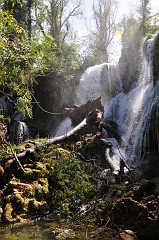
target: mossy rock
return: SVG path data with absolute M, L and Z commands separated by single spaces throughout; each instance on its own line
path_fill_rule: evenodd
M 10 200 L 12 205 L 14 209 L 14 211 L 19 212 L 19 211 L 22 212 L 24 211 L 25 205 L 25 201 L 23 197 L 22 197 L 20 193 L 16 192 L 15 192 L 11 195 Z
M 34 168 L 38 170 L 42 170 L 45 174 L 48 174 L 48 172 L 50 169 L 50 167 L 48 163 L 39 162 L 35 162 L 33 165 Z
M 13 208 L 10 202 L 8 202 L 5 207 L 3 211 L 2 218 L 3 222 L 8 223 L 13 223 L 17 221 L 15 220 L 17 219 L 13 218 Z
M 23 193 L 29 189 L 29 191 L 31 187 L 32 189 L 32 186 L 28 183 L 27 183 L 24 181 L 20 181 L 20 180 L 16 178 L 12 178 L 12 179 L 8 184 L 6 188 L 4 193 L 6 196 L 12 194 L 14 192 L 21 192 Z
M 33 186 L 35 190 L 35 199 L 39 201 L 48 200 L 50 196 L 49 190 L 48 179 L 46 178 L 38 178 L 37 180 L 33 182 Z
M 50 210 L 49 206 L 48 205 L 45 201 L 41 202 L 38 201 L 34 199 L 31 199 L 28 204 L 28 215 L 30 216 L 39 215 L 39 214 L 43 215 L 47 214 Z
M 23 216 L 25 218 L 24 220 L 29 216 L 34 216 L 32 215 L 40 214 L 42 215 L 47 213 L 51 210 L 50 209 L 46 201 L 49 199 L 48 181 L 47 178 L 39 178 L 35 181 L 30 184 L 22 182 L 15 178 L 13 178 L 8 185 L 5 191 L 5 196 L 4 201 L 5 205 L 4 210 L 2 216 L 2 220 L 5 222 L 18 222 L 23 220 Z
M 42 170 L 35 169 L 25 168 L 25 171 L 23 175 L 23 179 L 29 182 L 31 182 L 37 180 L 38 178 L 42 178 L 46 176 L 46 173 Z

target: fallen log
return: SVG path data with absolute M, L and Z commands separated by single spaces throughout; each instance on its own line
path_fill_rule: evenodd
M 87 124 L 86 117 L 81 123 L 71 130 L 65 134 L 60 136 L 48 139 L 47 139 L 43 142 L 34 142 L 34 146 L 33 146 L 29 148 L 25 148 L 27 149 L 22 152 L 18 153 L 15 155 L 19 158 L 22 158 L 28 155 L 29 154 L 31 154 L 35 152 L 37 148 L 46 145 L 44 146 L 48 145 L 61 142 L 65 140 L 66 138 L 67 140 L 67 141 L 71 142 L 76 139 L 77 141 L 78 131 L 79 131 L 84 128 Z M 9 158 L 9 159 L 16 160 L 14 157 L 14 155 L 10 155 Z
M 30 154 L 34 153 L 38 147 L 39 147 L 61 142 L 66 142 L 70 144 L 74 142 L 77 142 L 80 138 L 80 136 L 91 132 L 92 127 L 96 124 L 97 115 L 98 115 L 100 111 L 99 110 L 95 110 L 97 111 L 90 112 L 84 120 L 74 128 L 66 133 L 66 134 L 48 139 L 43 142 L 40 143 L 34 142 L 34 146 L 29 148 L 25 148 L 27 149 L 20 153 L 15 154 L 17 158 L 22 158 L 26 156 L 26 157 Z M 111 132 L 119 143 L 121 143 L 121 137 L 119 137 L 119 135 L 116 130 L 112 131 Z M 110 124 L 107 129 L 107 124 L 104 124 L 104 128 L 109 131 L 110 131 Z M 12 156 L 9 157 L 9 159 L 13 159 L 15 158 L 13 154 Z

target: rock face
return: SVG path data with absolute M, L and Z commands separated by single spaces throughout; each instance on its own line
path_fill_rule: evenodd
M 159 34 L 157 34 L 154 42 L 153 55 L 153 73 L 154 79 L 153 77 L 154 83 L 154 85 L 159 78 L 159 66 L 158 68 L 159 64 L 159 46 L 158 48 L 159 44 Z
M 108 222 L 108 216 L 110 217 L 109 222 L 116 226 L 120 226 L 123 229 L 129 229 L 137 234 L 138 237 L 145 240 L 148 239 L 150 240 L 159 238 L 159 232 L 158 228 L 159 220 L 159 193 L 158 186 L 154 182 L 147 180 L 141 180 L 134 184 L 130 187 L 127 193 L 123 194 L 123 196 L 116 198 L 112 201 L 105 201 L 105 209 L 104 206 L 104 201 L 102 204 L 103 211 L 97 210 L 99 219 L 103 219 L 103 225 Z M 118 239 L 122 239 L 127 240 L 136 239 L 135 236 L 126 236 L 125 232 L 120 235 Z
M 48 180 L 46 176 L 46 172 L 48 171 L 48 166 L 44 164 L 36 162 L 36 164 L 24 165 L 25 173 L 24 171 L 23 179 L 16 178 L 14 175 L 11 179 L 3 191 L 3 208 L 0 207 L 1 213 L 1 218 L 3 222 L 8 223 L 21 222 L 25 220 L 29 217 L 39 214 L 43 215 L 49 212 L 50 208 L 47 203 L 49 196 Z
M 57 77 L 53 75 L 51 75 L 43 77 L 39 77 L 37 80 L 38 84 L 34 86 L 35 96 L 38 103 L 33 105 L 33 111 L 34 121 L 30 121 L 30 123 L 29 127 L 31 130 L 33 137 L 40 133 L 40 136 L 44 137 L 48 136 L 51 131 L 62 121 L 64 117 L 62 111 L 65 107 L 72 105 L 75 93 L 75 89 L 81 76 L 83 72 L 79 71 L 75 75 L 69 76 L 65 79 L 60 79 Z M 57 114 L 49 114 L 51 113 L 59 113 Z
M 139 69 L 140 59 L 141 39 L 141 32 L 140 30 L 134 31 L 134 27 L 136 23 L 132 21 L 131 20 L 128 20 L 127 26 L 123 34 L 122 38 L 122 42 L 123 46 L 120 60 L 119 61 L 120 70 L 123 81 L 123 87 L 126 92 L 128 92 L 135 83 L 139 74 Z
M 150 121 L 149 125 L 148 134 L 145 134 L 146 146 L 147 151 L 154 152 L 159 152 L 159 123 L 158 125 L 159 121 L 159 100 L 154 107 L 152 112 L 151 115 Z

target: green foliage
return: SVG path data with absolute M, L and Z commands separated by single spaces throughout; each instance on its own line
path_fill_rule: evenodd
M 145 35 L 148 36 L 155 33 L 159 30 L 159 15 L 158 13 L 152 16 L 148 16 L 150 17 L 146 20 L 145 25 Z
M 10 13 L 6 11 L 1 11 L 0 14 L 0 87 L 7 86 L 16 98 L 15 107 L 21 112 L 25 115 L 32 117 L 32 109 L 31 105 L 32 99 L 32 87 L 35 77 L 40 74 L 52 73 L 56 76 L 60 77 L 70 73 L 79 67 L 79 55 L 77 52 L 78 46 L 75 42 L 75 38 L 72 34 L 70 37 L 69 42 L 65 42 L 61 47 L 57 46 L 55 39 L 48 34 L 44 34 L 40 31 L 36 31 L 36 33 L 29 40 L 26 31 L 21 27 Z
M 64 76 L 71 73 L 77 69 L 79 68 L 80 64 L 80 56 L 78 52 L 78 44 L 77 44 L 74 42 L 70 43 L 66 43 L 62 46 L 61 53 L 62 53 L 59 57 L 58 61 L 56 61 L 58 71 L 58 75 L 63 76 Z
M 57 46 L 55 39 L 49 35 L 40 36 L 43 42 L 43 43 L 41 47 L 41 55 L 42 53 L 44 54 L 43 58 L 43 62 L 44 66 L 47 66 L 47 70 L 55 75 L 59 77 L 63 77 L 71 73 L 80 67 L 80 56 L 78 52 L 79 46 L 75 39 L 75 36 L 72 34 L 69 35 L 68 42 L 63 42 L 62 46 Z
M 5 160 L 7 156 L 7 151 L 3 149 L 1 149 L 0 152 L 0 160 Z
M 24 29 L 19 26 L 13 16 L 7 12 L 2 12 L 1 10 L 0 15 L 0 86 L 7 86 L 18 99 L 15 105 L 17 109 L 25 115 L 32 117 L 32 111 L 31 106 L 32 96 L 31 89 L 34 79 L 38 73 L 42 73 L 50 67 L 47 64 L 47 59 L 52 59 L 52 62 L 55 57 L 54 53 L 56 46 L 52 38 L 38 39 L 34 38 L 31 40 L 28 39 Z
M 96 193 L 96 185 L 94 184 L 95 176 L 92 176 L 92 165 L 84 163 L 72 157 L 68 159 L 61 157 L 58 160 L 54 161 L 54 167 L 52 172 L 50 176 L 50 182 L 51 190 L 52 194 L 51 199 L 52 208 L 57 211 L 64 216 L 71 216 L 77 212 L 82 204 L 86 204 L 95 197 Z

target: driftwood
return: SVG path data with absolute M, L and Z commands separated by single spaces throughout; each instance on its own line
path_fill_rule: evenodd
M 124 168 L 128 168 L 126 169 L 130 172 L 131 171 L 129 167 L 127 165 L 123 159 L 120 159 L 119 165 L 116 165 L 113 161 L 112 157 L 111 156 L 112 148 L 112 144 L 113 143 L 109 142 L 106 144 L 105 155 L 105 159 L 107 164 L 110 169 L 112 174 L 115 175 L 120 175 L 120 176 L 124 175 Z
M 120 170 L 119 166 L 115 165 L 112 158 L 111 159 L 111 154 L 112 144 L 113 143 L 109 142 L 106 144 L 105 156 L 106 162 L 111 171 L 112 174 L 114 175 L 118 175 L 118 174 Z
M 72 107 L 64 108 L 64 114 L 71 118 L 72 123 L 73 128 L 74 127 L 78 125 L 85 117 L 86 116 L 87 116 L 89 112 L 96 111 L 97 109 L 102 112 L 104 111 L 104 108 L 101 103 L 101 97 L 98 98 L 93 100 L 94 99 L 90 99 L 87 103 L 83 104 L 80 106 L 75 105 Z
M 83 134 L 86 134 L 91 132 L 91 129 L 96 122 L 97 114 L 101 111 L 95 110 L 97 111 L 90 112 L 84 120 L 74 128 L 66 133 L 66 134 L 56 137 L 55 137 L 45 140 L 45 142 L 37 143 L 35 142 L 33 147 L 28 148 L 24 151 L 20 153 L 16 154 L 17 158 L 21 158 L 26 157 L 30 154 L 34 153 L 38 147 L 45 146 L 43 145 L 48 145 L 61 142 L 66 142 L 70 144 L 73 143 L 77 142 Z M 121 142 L 121 138 L 120 138 L 118 133 L 115 129 L 113 132 L 114 137 L 118 140 L 117 141 Z M 8 159 L 13 159 L 16 157 L 13 155 Z M 107 129 L 107 124 L 104 124 L 104 128 Z M 110 131 L 110 124 L 108 127 L 108 131 Z

